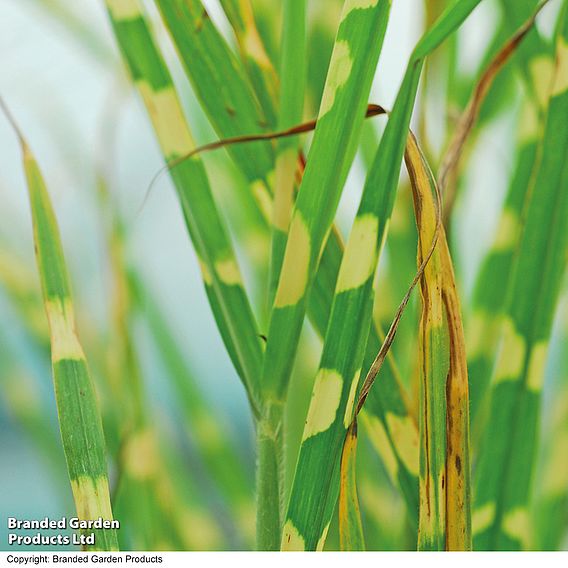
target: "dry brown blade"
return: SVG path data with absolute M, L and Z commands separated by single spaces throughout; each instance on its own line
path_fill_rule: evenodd
M 198 154 L 235 144 L 249 143 L 253 142 L 274 140 L 304 133 L 314 130 L 317 124 L 317 118 L 281 131 L 248 135 L 237 136 L 216 141 L 196 148 L 190 152 L 171 161 L 166 164 L 165 168 L 170 170 L 188 159 Z M 374 104 L 369 104 L 364 118 L 368 118 L 388 113 L 382 106 Z
M 315 130 L 317 123 L 317 118 L 281 131 L 248 135 L 244 135 L 227 138 L 213 142 L 197 147 L 190 152 L 166 163 L 153 177 L 147 189 L 142 203 L 139 212 L 143 209 L 147 201 L 154 186 L 162 174 L 173 169 L 177 166 L 189 159 L 197 155 L 232 145 L 237 144 L 249 143 L 263 141 L 269 141 L 305 133 Z M 365 118 L 369 118 L 389 113 L 382 106 L 375 104 L 369 104 L 366 111 Z
M 457 127 L 442 161 L 438 177 L 438 186 L 440 193 L 444 194 L 448 181 L 457 168 L 468 136 L 475 123 L 481 106 L 496 76 L 503 66 L 509 59 L 534 25 L 537 15 L 550 0 L 543 0 L 532 15 L 515 33 L 493 59 L 485 70 L 476 86 L 465 110 L 459 119 Z
M 395 338 L 400 321 L 413 291 L 423 274 L 426 267 L 434 252 L 442 226 L 442 196 L 437 184 L 434 184 L 436 193 L 436 227 L 430 248 L 427 254 L 420 265 L 411 283 L 398 308 L 381 347 L 368 372 L 363 383 L 359 396 L 354 418 L 354 420 L 361 410 L 387 355 L 390 348 Z M 414 135 L 411 131 L 409 135 L 415 138 Z

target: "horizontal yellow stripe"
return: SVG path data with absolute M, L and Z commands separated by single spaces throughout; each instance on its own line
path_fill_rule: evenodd
M 335 102 L 336 94 L 347 82 L 350 76 L 353 64 L 353 59 L 352 59 L 348 42 L 343 40 L 340 40 L 335 43 L 329 68 L 329 72 L 326 82 L 319 113 L 320 119 L 331 110 Z
M 78 516 L 80 520 L 96 520 L 99 518 L 106 520 L 113 520 L 113 517 L 110 502 L 110 495 L 108 483 L 106 476 L 102 476 L 96 479 L 86 476 L 81 476 L 71 481 L 71 486 Z
M 135 19 L 141 15 L 139 0 L 106 0 L 106 3 L 114 20 L 119 21 Z
M 177 95 L 172 85 L 155 92 L 146 81 L 141 80 L 136 83 L 155 128 L 158 140 L 164 154 L 168 160 L 187 154 L 193 150 L 195 145 L 188 127 Z
M 379 226 L 379 221 L 375 215 L 370 214 L 355 218 L 340 268 L 336 290 L 339 293 L 362 286 L 372 275 L 375 267 L 377 255 L 377 242 Z
M 53 298 L 46 301 L 45 305 L 50 329 L 52 362 L 56 363 L 63 360 L 85 360 L 84 353 L 79 341 L 75 330 L 74 313 L 71 301 L 67 298 L 62 300 Z
M 310 259 L 310 254 L 311 246 L 308 228 L 300 212 L 296 211 L 292 220 L 281 273 L 281 279 L 278 287 L 274 305 L 278 308 L 296 304 L 303 296 L 307 287 Z
M 303 440 L 327 430 L 334 422 L 340 404 L 343 386 L 343 378 L 337 371 L 328 369 L 320 369 L 315 381 L 303 435 Z
M 283 534 L 281 548 L 282 551 L 305 551 L 305 543 L 304 539 L 294 525 L 291 520 L 287 520 L 284 526 L 283 530 Z

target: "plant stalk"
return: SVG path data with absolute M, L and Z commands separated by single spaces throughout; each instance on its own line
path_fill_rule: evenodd
M 276 551 L 280 549 L 284 485 L 283 480 L 284 467 L 283 418 L 284 404 L 280 401 L 267 401 L 264 411 L 257 423 L 257 512 L 256 523 L 257 549 L 263 551 Z

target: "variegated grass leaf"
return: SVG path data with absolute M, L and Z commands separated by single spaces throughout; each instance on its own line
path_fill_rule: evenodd
M 547 369 L 555 369 L 556 380 L 553 386 L 553 400 L 550 411 L 543 418 L 544 425 L 540 434 L 541 449 L 537 466 L 539 471 L 536 480 L 532 512 L 535 523 L 536 538 L 538 549 L 547 551 L 562 550 L 562 542 L 566 536 L 568 523 L 568 464 L 566 457 L 568 453 L 568 350 L 558 349 L 556 360 L 549 361 Z M 557 314 L 558 330 L 557 338 L 559 346 L 564 345 L 568 337 L 568 298 L 565 293 Z
M 246 294 L 231 242 L 213 199 L 204 167 L 200 159 L 191 159 L 184 162 L 172 171 L 172 180 L 176 188 L 188 230 L 200 261 L 204 283 L 211 306 L 221 334 L 234 365 L 245 386 L 254 413 L 258 415 L 261 404 L 259 381 L 262 356 L 262 347 L 253 313 Z M 169 162 L 191 151 L 194 147 L 193 139 L 186 121 L 168 69 L 154 41 L 138 0 L 120 1 L 106 0 L 115 35 L 129 71 L 137 85 L 154 127 L 165 161 Z
M 282 40 L 280 107 L 278 122 L 278 130 L 284 130 L 302 122 L 306 68 L 306 0 L 284 0 L 283 8 Z M 271 262 L 268 291 L 269 307 L 273 302 L 280 274 L 295 197 L 294 192 L 298 159 L 299 142 L 297 138 L 283 138 L 277 146 L 272 223 L 272 241 Z
M 340 547 L 341 551 L 360 551 L 365 550 L 365 543 L 356 484 L 357 428 L 357 421 L 355 420 L 348 429 L 342 452 L 340 470 L 339 517 L 339 525 Z
M 251 82 L 262 108 L 265 112 L 269 128 L 274 129 L 278 121 L 282 107 L 278 104 L 279 110 L 277 114 L 277 108 L 279 80 L 273 65 L 268 55 L 256 25 L 251 0 L 219 0 L 234 30 L 241 57 L 245 64 L 245 68 L 250 78 Z M 292 29 L 293 34 L 301 32 L 301 28 L 297 30 Z M 302 2 L 292 2 L 301 8 Z M 288 101 L 280 96 L 280 103 Z
M 474 542 L 475 549 L 518 549 L 530 547 L 533 533 L 528 510 L 536 446 L 540 400 L 552 322 L 566 263 L 568 204 L 568 165 L 565 158 L 568 151 L 568 133 L 563 126 L 568 116 L 568 74 L 566 70 L 566 45 L 568 41 L 568 3 L 565 2 L 559 18 L 554 78 L 550 85 L 550 99 L 544 133 L 540 148 L 541 157 L 538 161 L 524 207 L 524 223 L 516 252 L 505 312 L 501 344 L 494 374 L 488 422 L 481 448 L 475 483 Z
M 70 286 L 58 225 L 43 177 L 34 156 L 4 104 L 0 98 L 0 105 L 17 133 L 22 150 L 32 216 L 34 243 L 39 276 L 50 335 L 52 368 L 59 423 L 68 472 L 78 517 L 82 520 L 113 519 L 109 492 L 104 435 L 94 387 L 89 372 L 86 359 L 76 331 L 74 309 Z M 95 530 L 95 544 L 83 546 L 92 550 L 118 550 L 115 528 Z
M 425 268 L 421 281 L 422 313 L 420 327 L 420 473 L 419 550 L 471 550 L 471 513 L 468 385 L 465 346 L 460 309 L 451 260 L 443 229 L 441 229 L 434 252 Z M 408 141 L 405 157 L 412 185 L 419 238 L 418 263 L 423 262 L 437 229 L 436 219 L 438 215 L 434 196 L 437 190 L 431 173 L 412 135 Z
M 245 134 L 261 133 L 269 128 L 269 123 L 241 63 L 229 47 L 209 17 L 207 11 L 200 0 L 155 0 L 163 20 L 171 35 L 187 74 L 203 108 L 220 138 L 228 138 Z M 226 148 L 245 175 L 261 210 L 266 209 L 270 218 L 271 179 L 274 166 L 274 153 L 271 145 L 259 143 L 248 145 L 233 145 Z
M 562 548 L 562 541 L 565 537 L 568 524 L 568 464 L 566 457 L 568 453 L 568 353 L 564 350 L 560 355 L 558 380 L 554 390 L 554 401 L 551 408 L 550 417 L 541 436 L 544 442 L 539 463 L 540 474 L 537 479 L 535 501 L 532 509 L 535 521 L 539 550 L 558 550 Z M 568 312 L 566 308 L 559 314 L 565 318 L 560 331 L 560 341 L 566 341 L 567 333 Z
M 476 281 L 472 300 L 473 310 L 467 325 L 467 344 L 470 387 L 471 415 L 475 432 L 480 428 L 483 417 L 479 410 L 484 409 L 499 338 L 502 314 L 515 251 L 520 233 L 523 206 L 537 158 L 539 141 L 545 121 L 548 103 L 547 86 L 551 82 L 553 70 L 553 51 L 533 26 L 519 46 L 512 61 L 520 71 L 526 95 L 518 121 L 516 161 L 492 244 L 480 267 Z M 529 0 L 524 8 L 508 6 L 507 11 L 508 21 L 512 20 L 515 24 L 533 9 L 534 0 Z M 495 281 L 502 282 L 503 286 L 494 286 Z M 502 0 L 508 5 L 509 0 Z

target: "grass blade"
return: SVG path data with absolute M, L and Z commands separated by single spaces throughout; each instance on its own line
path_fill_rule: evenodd
M 514 255 L 520 232 L 523 206 L 528 190 L 532 171 L 537 159 L 539 126 L 543 124 L 539 117 L 533 101 L 525 101 L 526 116 L 521 118 L 519 133 L 520 138 L 515 167 L 491 248 L 482 263 L 476 282 L 473 295 L 473 310 L 467 326 L 467 340 L 468 366 L 470 370 L 471 400 L 471 415 L 474 426 L 481 417 L 481 411 L 485 406 L 501 328 L 503 307 L 506 300 L 507 284 L 510 280 Z M 495 281 L 503 282 L 504 286 L 494 286 Z M 535 129 L 531 124 L 537 124 Z
M 372 77 L 370 70 L 375 68 L 384 36 L 390 5 L 384 1 L 361 5 L 357 0 L 348 0 L 345 4 L 342 20 L 339 28 L 327 82 L 307 166 L 294 211 L 269 329 L 263 376 L 266 398 L 265 410 L 271 431 L 267 435 L 274 437 L 281 427 L 279 420 L 299 339 L 299 335 L 306 307 L 306 299 L 320 255 L 330 229 L 349 166 L 354 156 L 356 138 L 363 121 Z M 314 542 L 305 542 L 306 547 L 315 547 L 322 534 L 322 526 Z M 326 166 L 330 155 L 339 155 L 330 168 Z M 283 543 L 292 537 L 284 532 Z M 269 545 L 277 548 L 279 544 L 272 541 Z
M 338 470 L 341 452 L 347 429 L 352 419 L 356 394 L 372 317 L 373 279 L 381 246 L 387 229 L 381 221 L 385 204 L 384 196 L 375 191 L 373 171 L 366 183 L 339 272 L 331 314 L 325 336 L 323 351 L 307 418 L 290 498 L 283 538 L 285 548 L 287 536 L 294 534 L 298 542 L 301 537 L 307 548 L 323 545 L 338 493 Z
M 302 121 L 304 101 L 306 45 L 306 0 L 285 0 L 282 30 L 282 45 L 280 111 L 278 123 L 278 130 L 289 128 Z M 273 213 L 272 221 L 273 225 L 270 278 L 269 283 L 269 306 L 272 305 L 280 274 L 294 201 L 294 192 L 299 144 L 296 138 L 285 138 L 278 143 L 277 150 Z
M 382 366 L 380 383 L 369 391 L 362 416 L 364 425 L 371 442 L 381 459 L 393 484 L 400 489 L 407 508 L 409 521 L 413 529 L 417 528 L 416 512 L 419 507 L 418 489 L 419 485 L 419 435 L 417 419 L 411 411 L 410 404 L 400 383 L 390 367 L 390 365 Z M 368 352 L 363 368 L 370 368 L 375 354 L 379 352 L 380 344 L 378 340 L 371 356 Z
M 240 63 L 214 25 L 200 0 L 155 0 L 163 20 L 171 35 L 187 74 L 203 108 L 220 138 L 228 138 L 245 134 L 256 134 L 268 128 L 269 123 L 263 111 Z M 271 145 L 257 143 L 245 145 L 231 145 L 228 151 L 248 179 L 261 208 L 267 208 L 267 200 L 270 196 L 270 179 L 274 166 L 274 157 Z
M 104 435 L 93 384 L 90 377 L 85 356 L 76 331 L 73 301 L 58 227 L 46 186 L 38 165 L 29 147 L 0 98 L 0 104 L 16 131 L 21 145 L 32 216 L 35 251 L 44 303 L 49 326 L 51 350 L 52 369 L 61 435 L 72 490 L 78 517 L 82 520 L 113 519 L 108 484 Z M 82 546 L 90 550 L 118 550 L 117 537 L 114 528 L 95 530 L 95 543 Z
M 278 77 L 264 46 L 256 25 L 252 6 L 250 0 L 220 0 L 224 10 L 232 26 L 236 36 L 241 58 L 244 62 L 248 74 L 261 106 L 265 113 L 269 127 L 274 128 L 277 123 L 277 115 L 275 105 L 278 98 Z M 299 6 L 303 2 L 296 2 Z
M 401 163 L 406 143 L 406 138 L 413 110 L 421 74 L 425 58 L 461 25 L 482 0 L 462 0 L 453 3 L 446 9 L 434 24 L 422 37 L 415 47 L 409 60 L 405 74 L 376 155 L 374 167 L 381 175 L 377 181 L 384 187 L 384 193 L 391 195 L 388 217 L 390 219 L 396 193 Z
M 365 545 L 363 529 L 357 493 L 356 476 L 357 432 L 357 422 L 355 419 L 347 432 L 342 454 L 340 472 L 339 517 L 340 550 L 345 551 L 365 551 Z
M 552 77 L 554 64 L 551 50 L 533 27 L 513 57 L 513 61 L 521 72 L 527 95 L 519 121 L 516 162 L 492 245 L 480 268 L 473 293 L 473 312 L 467 327 L 467 345 L 470 382 L 471 415 L 474 426 L 479 422 L 478 414 L 486 399 L 498 344 L 503 308 L 506 302 L 507 283 L 510 279 L 513 258 L 520 234 L 523 207 L 531 179 L 531 174 L 536 162 L 540 138 L 546 117 L 548 97 L 545 91 Z M 519 8 L 512 13 L 507 13 L 508 18 L 523 18 L 526 13 Z M 495 281 L 502 282 L 503 286 L 494 286 Z M 542 85 L 536 92 L 535 85 Z
M 568 4 L 564 3 L 559 21 L 555 71 L 543 140 L 541 144 L 541 159 L 537 164 L 524 212 L 525 221 L 517 250 L 503 327 L 502 341 L 495 371 L 491 397 L 489 420 L 480 454 L 475 486 L 474 543 L 476 549 L 517 549 L 530 547 L 532 534 L 528 509 L 534 458 L 536 452 L 539 406 L 550 331 L 566 262 L 568 205 L 568 166 L 565 158 L 568 152 L 568 135 L 564 126 L 568 112 L 568 75 L 566 71 L 566 45 L 568 41 Z
M 469 411 L 467 372 L 463 331 L 459 303 L 455 286 L 453 270 L 444 231 L 439 236 L 436 247 L 421 279 L 422 314 L 420 328 L 421 391 L 420 396 L 420 479 L 419 550 L 471 550 L 471 523 L 469 469 Z M 405 158 L 413 190 L 419 239 L 419 265 L 426 257 L 430 244 L 435 237 L 437 212 L 434 197 L 436 190 L 432 175 L 412 135 L 408 139 Z
M 566 458 L 568 450 L 568 358 L 564 351 L 561 373 L 557 387 L 554 393 L 555 399 L 552 407 L 550 424 L 545 434 L 545 443 L 543 455 L 541 475 L 538 479 L 535 510 L 536 529 L 538 533 L 538 550 L 557 550 L 561 549 L 568 525 L 568 485 L 566 481 L 568 477 L 568 464 Z M 562 336 L 566 338 L 566 329 Z

